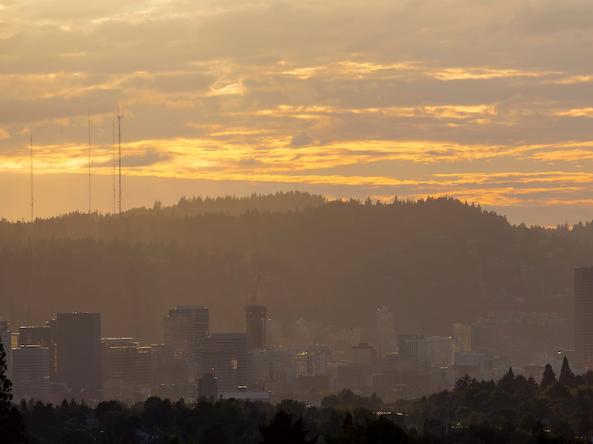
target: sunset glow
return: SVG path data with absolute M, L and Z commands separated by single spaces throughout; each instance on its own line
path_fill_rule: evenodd
M 453 196 L 511 213 L 512 221 L 547 224 L 564 222 L 555 209 L 571 207 L 570 222 L 590 218 L 593 195 L 593 43 L 592 20 L 585 0 L 553 1 L 479 2 L 467 0 L 425 1 L 317 2 L 244 0 L 181 2 L 142 0 L 123 2 L 106 1 L 91 5 L 65 0 L 16 2 L 8 0 L 0 3 L 0 208 L 0 217 L 19 220 L 28 214 L 27 202 L 13 197 L 27 194 L 25 177 L 29 172 L 29 128 L 33 128 L 36 177 L 51 176 L 54 183 L 85 185 L 87 114 L 92 121 L 93 169 L 98 211 L 110 211 L 113 123 L 118 106 L 123 115 L 124 176 L 130 185 L 140 178 L 169 182 L 170 192 L 161 196 L 152 188 L 127 196 L 130 205 L 149 205 L 161 198 L 171 203 L 184 194 L 229 193 L 237 194 L 236 184 L 249 183 L 249 192 L 302 188 L 334 198 Z M 59 199 L 39 188 L 40 216 L 85 208 L 79 192 Z M 548 218 L 533 208 L 549 208 Z M 565 16 L 566 27 L 553 18 Z

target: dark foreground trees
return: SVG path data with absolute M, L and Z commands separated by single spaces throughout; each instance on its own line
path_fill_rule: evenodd
M 407 425 L 422 431 L 423 439 L 435 442 L 519 442 L 523 443 L 548 442 L 587 442 L 593 434 L 593 372 L 575 376 L 565 358 L 559 379 L 550 366 L 546 366 L 540 385 L 533 379 L 514 374 L 511 369 L 500 381 L 478 381 L 469 377 L 460 378 L 453 390 L 440 392 L 407 404 Z
M 7 363 L 6 354 L 2 343 L 0 340 L 0 442 L 14 444 L 18 444 L 27 442 L 24 432 L 24 427 L 19 410 L 12 404 L 12 384 L 7 375 Z
M 71 401 L 54 406 L 32 401 L 21 404 L 20 410 L 26 425 L 29 441 L 36 444 L 55 443 L 240 444 L 378 444 L 497 443 L 565 443 L 590 442 L 593 435 L 593 372 L 575 376 L 566 361 L 558 378 L 551 367 L 547 367 L 540 383 L 531 378 L 526 378 L 510 370 L 498 381 L 478 381 L 467 376 L 460 379 L 452 390 L 440 392 L 414 401 L 401 401 L 393 405 L 385 405 L 377 397 L 367 398 L 346 391 L 326 399 L 317 407 L 294 401 L 284 401 L 277 405 L 263 403 L 232 400 L 207 401 L 194 404 L 151 398 L 142 403 L 130 406 L 114 401 L 103 402 L 93 407 Z M 16 422 L 15 440 L 2 442 L 24 442 L 19 436 L 18 415 L 14 415 L 14 407 L 9 406 L 8 410 Z
M 281 410 L 274 417 L 269 425 L 264 425 L 260 427 L 260 433 L 263 439 L 260 442 L 260 444 L 316 444 L 317 437 L 307 438 L 308 433 L 304 426 L 303 418 L 300 417 L 295 420 L 292 415 Z

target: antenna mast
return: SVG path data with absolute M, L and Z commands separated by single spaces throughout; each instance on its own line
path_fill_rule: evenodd
M 115 119 L 112 119 L 112 168 L 113 202 L 113 214 L 117 213 L 116 212 L 116 162 L 115 139 Z
M 34 222 L 34 167 L 33 136 L 32 127 L 30 127 L 30 202 L 31 222 Z
M 118 108 L 118 113 L 117 117 L 118 121 L 118 141 L 119 149 L 118 147 L 119 154 L 119 158 L 118 163 L 119 161 L 119 214 L 121 214 L 122 210 L 122 193 L 121 178 L 122 164 L 121 153 L 122 155 L 121 148 L 121 120 L 123 119 L 123 115 L 121 115 L 119 110 Z
M 91 143 L 91 126 L 90 113 L 88 116 L 88 212 L 90 215 L 92 206 L 91 193 L 92 189 L 91 188 L 92 162 Z
M 263 273 L 261 271 L 257 276 L 255 283 L 253 292 L 251 300 L 251 305 L 255 305 L 256 303 L 257 295 L 260 285 L 261 281 L 263 277 Z

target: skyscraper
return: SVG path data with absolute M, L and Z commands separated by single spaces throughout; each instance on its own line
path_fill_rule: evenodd
M 37 345 L 48 348 L 50 364 L 50 379 L 54 380 L 56 376 L 56 360 L 55 337 L 54 339 L 55 329 L 53 326 L 55 321 L 51 320 L 44 325 L 26 326 L 21 326 L 19 329 L 18 341 L 20 346 Z
M 40 345 L 48 348 L 52 340 L 52 328 L 48 325 L 37 325 L 35 326 L 23 326 L 19 327 L 19 345 Z
M 216 376 L 218 392 L 229 392 L 236 391 L 237 387 L 247 385 L 249 373 L 248 364 L 247 338 L 245 333 L 215 333 L 208 337 L 204 342 L 201 365 L 203 373 L 208 373 Z
M 141 399 L 140 393 L 148 393 L 152 382 L 152 364 L 151 347 L 142 347 L 132 338 L 102 338 L 102 374 L 104 399 L 123 399 L 128 400 Z
M 454 352 L 468 353 L 472 351 L 472 331 L 471 326 L 460 323 L 454 323 L 452 326 L 452 334 L 454 345 Z
M 246 317 L 246 324 L 247 340 L 249 349 L 263 349 L 266 345 L 266 325 L 267 311 L 266 306 L 260 305 L 248 305 L 245 307 Z
M 585 369 L 589 369 L 593 368 L 593 267 L 584 267 L 574 269 L 575 320 L 575 347 L 578 358 Z
M 14 400 L 17 402 L 23 399 L 32 399 L 46 401 L 50 401 L 50 357 L 49 348 L 38 345 L 24 345 L 13 350 L 13 388 Z
M 387 307 L 384 306 L 377 309 L 376 315 L 377 327 L 377 342 L 379 355 L 383 356 L 396 351 L 397 342 L 396 337 L 394 315 Z
M 191 305 L 187 306 L 180 306 L 170 310 L 163 322 L 164 332 L 164 343 L 173 347 L 176 358 L 185 359 L 191 362 L 196 362 L 198 358 L 203 341 L 209 335 L 209 311 L 207 307 Z
M 453 364 L 453 339 L 449 337 L 432 336 L 417 340 L 417 357 L 419 365 L 426 368 L 445 367 Z
M 55 334 L 57 363 L 57 378 L 59 382 L 65 383 L 72 397 L 89 399 L 96 398 L 101 387 L 101 319 L 99 313 L 77 313 L 58 313 L 55 322 Z

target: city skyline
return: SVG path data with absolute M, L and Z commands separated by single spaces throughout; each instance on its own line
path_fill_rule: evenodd
M 103 0 L 0 0 L 0 441 L 12 444 L 97 443 L 302 444 L 593 443 L 593 24 L 593 0 Z
M 0 218 L 29 219 L 28 128 L 35 128 L 35 212 L 43 218 L 74 210 L 87 211 L 87 118 L 93 120 L 93 210 L 112 212 L 112 122 L 119 106 L 125 118 L 123 139 L 124 209 L 160 201 L 171 204 L 183 196 L 237 194 L 298 189 L 328 196 L 384 199 L 450 195 L 507 214 L 511 221 L 551 225 L 589 220 L 592 197 L 591 87 L 593 71 L 589 55 L 593 22 L 587 0 L 498 2 L 442 1 L 303 2 L 242 1 L 174 3 L 143 0 L 89 6 L 62 1 L 1 2 L 2 108 L 0 115 Z
M 38 325 L 23 325 L 0 322 L 0 338 L 6 354 L 8 375 L 16 381 L 15 394 L 58 403 L 62 397 L 88 400 L 95 403 L 102 399 L 120 399 L 127 402 L 140 401 L 151 395 L 195 399 L 215 393 L 214 397 L 260 400 L 268 401 L 289 395 L 301 400 L 317 401 L 333 392 L 348 390 L 369 395 L 377 392 L 389 399 L 395 394 L 408 398 L 448 387 L 465 374 L 483 379 L 503 377 L 509 366 L 520 374 L 532 377 L 543 373 L 547 364 L 557 373 L 568 357 L 577 374 L 591 374 L 591 334 L 585 320 L 591 316 L 593 304 L 592 267 L 574 269 L 575 308 L 574 342 L 566 338 L 557 341 L 569 325 L 555 313 L 523 313 L 511 310 L 489 311 L 468 323 L 455 322 L 439 335 L 426 335 L 419 326 L 414 334 L 394 323 L 393 312 L 385 306 L 377 308 L 377 325 L 369 325 L 348 338 L 338 339 L 335 332 L 321 336 L 311 336 L 307 330 L 316 328 L 301 318 L 292 326 L 284 321 L 282 330 L 289 335 L 278 335 L 278 330 L 266 332 L 266 324 L 274 321 L 266 315 L 266 306 L 246 304 L 243 330 L 211 332 L 209 308 L 201 305 L 184 305 L 170 308 L 162 320 L 162 338 L 158 343 L 147 343 L 138 337 L 103 334 L 101 313 L 77 312 L 58 312 L 54 318 Z M 291 341 L 289 331 L 298 325 L 302 328 L 300 342 Z M 533 342 L 533 335 L 540 336 L 543 342 Z M 394 393 L 394 383 L 400 388 Z

